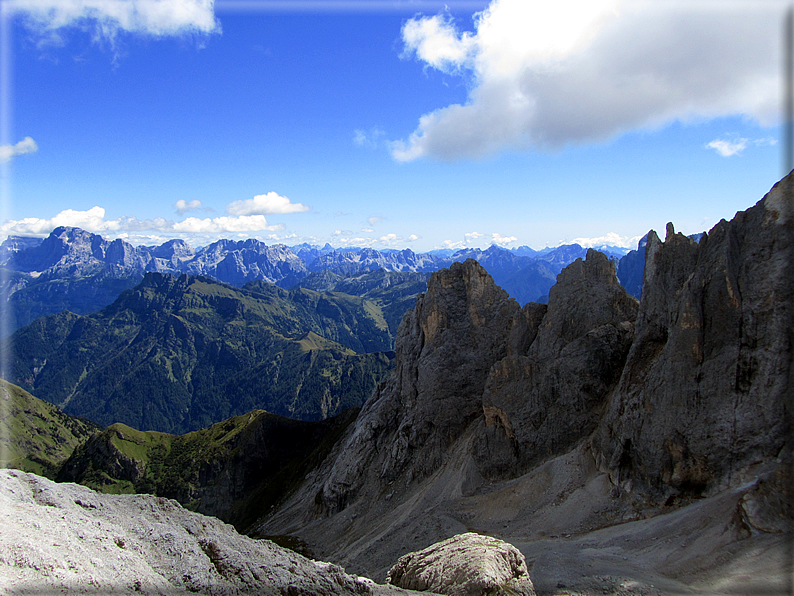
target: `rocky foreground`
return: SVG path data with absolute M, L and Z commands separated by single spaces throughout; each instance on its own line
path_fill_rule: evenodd
M 266 540 L 256 540 L 238 534 L 232 527 L 212 517 L 186 511 L 176 501 L 147 495 L 105 495 L 71 483 L 57 484 L 36 475 L 16 470 L 0 470 L 0 594 L 151 594 L 164 595 L 189 593 L 219 595 L 249 594 L 291 596 L 392 596 L 422 593 L 452 596 L 536 596 L 523 555 L 515 547 L 493 538 L 468 532 L 419 552 L 406 555 L 395 564 L 386 585 L 377 585 L 371 580 L 346 573 L 336 565 L 311 560 Z
M 179 594 L 190 593 L 220 595 L 232 594 L 349 595 L 405 594 L 405 590 L 376 584 L 370 580 L 347 574 L 339 566 L 310 560 L 265 540 L 256 540 L 237 534 L 232 527 L 214 518 L 186 511 L 174 501 L 147 495 L 103 495 L 76 484 L 57 484 L 38 476 L 15 470 L 0 470 L 0 594 Z

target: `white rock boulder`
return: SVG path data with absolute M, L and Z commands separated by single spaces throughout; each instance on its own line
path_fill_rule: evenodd
M 387 583 L 406 589 L 434 592 L 451 596 L 510 595 L 535 596 L 535 591 L 529 575 L 524 556 L 516 547 L 498 539 L 473 533 L 464 533 L 430 546 L 423 550 L 403 555 L 388 573 Z

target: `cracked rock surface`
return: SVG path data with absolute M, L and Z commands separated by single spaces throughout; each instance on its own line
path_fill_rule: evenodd
M 430 591 L 451 596 L 480 596 L 486 594 L 494 596 L 535 596 L 535 591 L 529 575 L 524 557 L 518 549 L 502 540 L 469 532 L 460 534 L 422 550 L 402 556 L 389 572 L 386 582 L 400 587 L 423 591 Z
M 15 470 L 0 470 L 0 586 L 3 594 L 179 594 L 190 593 L 220 595 L 254 594 L 295 596 L 306 594 L 321 596 L 403 594 L 407 592 L 390 586 L 380 586 L 368 579 L 347 574 L 340 566 L 312 561 L 266 540 L 256 540 L 240 535 L 230 526 L 214 518 L 186 511 L 174 501 L 147 495 L 103 495 L 76 484 L 58 484 L 35 475 Z

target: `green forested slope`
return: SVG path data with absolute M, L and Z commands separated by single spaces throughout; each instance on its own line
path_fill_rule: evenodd
M 65 312 L 40 319 L 11 336 L 13 381 L 43 399 L 60 406 L 68 414 L 86 417 L 104 426 L 120 421 L 134 428 L 175 433 L 188 432 L 256 408 L 289 417 L 316 420 L 332 416 L 349 407 L 362 404 L 391 367 L 393 340 L 379 305 L 355 296 L 325 294 L 302 289 L 289 292 L 268 284 L 254 284 L 243 290 L 204 278 L 147 274 L 140 286 L 122 293 L 114 303 L 95 314 L 80 316 Z

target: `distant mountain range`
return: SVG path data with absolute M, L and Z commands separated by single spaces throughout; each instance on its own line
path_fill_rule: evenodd
M 303 285 L 303 280 L 319 273 L 330 272 L 344 279 L 380 270 L 397 273 L 429 273 L 472 258 L 480 262 L 509 294 L 522 304 L 531 301 L 544 301 L 559 272 L 568 264 L 585 255 L 586 249 L 576 244 L 538 251 L 525 247 L 509 250 L 494 246 L 487 249 L 467 249 L 451 252 L 415 253 L 411 250 L 335 249 L 327 244 L 323 248 L 302 244 L 290 248 L 284 245 L 269 245 L 253 239 L 242 241 L 220 240 L 196 251 L 182 240 L 171 240 L 159 246 L 134 246 L 121 239 L 111 241 L 76 227 L 58 227 L 47 238 L 9 237 L 0 247 L 0 289 L 7 298 L 9 306 L 8 333 L 43 316 L 67 310 L 77 314 L 93 313 L 112 303 L 122 291 L 136 286 L 147 272 L 204 276 L 239 287 L 251 281 L 263 281 L 288 289 Z M 617 247 L 604 247 L 611 259 L 618 261 L 626 251 Z M 624 275 L 636 275 L 636 266 L 642 267 L 641 257 Z M 398 321 L 404 310 L 393 317 Z

